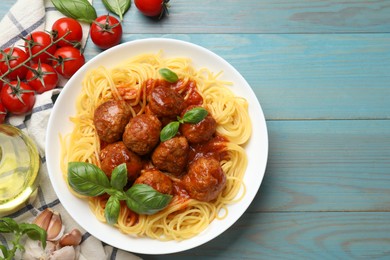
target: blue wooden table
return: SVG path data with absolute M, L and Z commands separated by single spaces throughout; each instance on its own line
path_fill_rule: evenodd
M 199 1 L 171 0 L 170 16 L 158 21 L 141 16 L 134 4 L 124 18 L 124 33 L 123 42 L 150 37 L 166 37 L 186 40 L 210 49 L 231 63 L 246 79 L 253 89 L 264 111 L 269 134 L 269 158 L 264 180 L 258 193 L 250 207 L 240 219 L 229 230 L 210 242 L 195 249 L 171 255 L 157 256 L 139 255 L 146 259 L 180 259 L 184 257 L 195 257 L 229 259 L 245 258 L 262 259 L 390 259 L 390 1 L 368 1 L 252 0 Z M 88 40 L 85 52 L 87 60 L 101 52 Z M 5 14 L 14 1 L 2 0 L 0 6 L 1 17 Z M 100 0 L 93 1 L 99 15 L 108 13 Z

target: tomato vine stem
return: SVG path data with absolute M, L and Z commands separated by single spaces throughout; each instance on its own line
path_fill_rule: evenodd
M 33 47 L 29 44 L 28 43 L 29 54 L 30 54 L 28 58 L 29 59 L 27 59 L 16 66 L 12 68 L 9 65 L 9 60 L 7 57 L 5 61 L 7 62 L 8 67 L 8 71 L 4 73 L 4 74 L 0 76 L 0 80 L 4 83 L 8 83 L 8 81 L 6 78 L 7 74 L 8 75 L 19 68 L 23 66 L 27 67 L 27 64 L 33 59 L 41 54 L 45 52 L 48 53 L 47 50 L 54 45 L 55 45 L 60 41 L 64 39 L 71 31 L 68 31 L 61 37 L 53 41 L 47 46 L 41 50 L 36 53 L 32 55 L 31 54 L 31 47 Z M 14 46 L 12 46 L 10 50 L 12 56 Z M 49 55 L 51 55 L 50 52 Z

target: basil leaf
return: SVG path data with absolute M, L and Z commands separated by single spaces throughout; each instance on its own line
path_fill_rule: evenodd
M 208 111 L 205 109 L 201 107 L 196 107 L 190 110 L 185 113 L 182 120 L 186 123 L 190 123 L 194 124 L 198 123 L 204 119 L 208 114 Z
M 51 0 L 56 9 L 66 16 L 70 17 L 83 22 L 91 23 L 97 18 L 97 14 L 95 8 L 86 0 Z
M 106 204 L 104 212 L 105 217 L 108 224 L 112 225 L 116 224 L 119 216 L 120 210 L 120 200 L 115 196 L 110 196 Z
M 176 73 L 167 68 L 161 68 L 159 71 L 160 75 L 167 81 L 171 83 L 174 83 L 178 81 L 178 77 Z
M 123 16 L 129 9 L 131 5 L 131 1 L 129 0 L 102 0 L 103 3 L 106 8 L 113 13 L 118 15 L 119 16 L 121 21 L 123 21 Z
M 134 184 L 126 193 L 127 197 L 126 202 L 127 206 L 133 211 L 139 214 L 143 214 L 150 215 L 154 214 L 163 209 L 171 202 L 172 196 L 167 194 L 163 194 L 155 190 L 151 186 L 144 184 Z
M 34 240 L 38 240 L 42 243 L 42 247 L 45 248 L 46 246 L 47 231 L 35 224 L 26 223 L 22 223 L 20 224 L 19 225 L 20 229 L 23 234 L 27 234 L 30 239 Z
M 6 247 L 2 244 L 0 244 L 0 249 L 3 254 L 3 257 L 5 258 L 0 258 L 1 259 L 9 259 L 10 252 L 8 251 L 7 247 Z
M 3 233 L 11 233 L 15 231 L 19 232 L 19 226 L 16 221 L 11 218 L 7 217 L 5 217 L 0 219 L 0 232 Z
M 78 193 L 82 195 L 89 196 L 98 196 L 104 194 L 106 189 L 110 189 L 110 183 L 108 178 L 102 170 L 95 165 L 90 163 L 80 162 L 69 162 L 68 165 L 68 182 L 72 189 Z
M 123 190 L 123 188 L 127 183 L 128 179 L 127 174 L 127 170 L 126 163 L 122 163 L 114 168 L 113 172 L 112 170 L 111 180 L 110 182 L 112 187 L 118 190 Z
M 179 129 L 180 123 L 176 121 L 173 121 L 168 124 L 161 130 L 160 135 L 160 141 L 163 142 L 168 140 L 174 137 L 177 133 Z

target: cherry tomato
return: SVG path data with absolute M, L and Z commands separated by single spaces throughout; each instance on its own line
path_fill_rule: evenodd
M 76 20 L 72 18 L 67 17 L 63 17 L 55 21 L 53 25 L 52 26 L 52 32 L 56 39 L 63 37 L 67 32 L 68 34 L 62 39 L 64 40 L 59 41 L 57 45 L 62 47 L 67 46 L 76 46 L 81 42 L 83 34 L 82 28 L 80 23 Z
M 119 21 L 115 17 L 107 15 L 103 15 L 95 19 L 91 26 L 90 33 L 93 43 L 97 46 L 102 49 L 107 49 L 116 45 L 121 41 L 122 35 L 122 27 Z
M 26 62 L 27 58 L 28 60 L 28 55 L 21 49 L 17 47 L 9 47 L 3 50 L 0 54 L 0 70 L 2 74 L 4 74 L 10 69 L 8 68 L 13 68 L 20 65 L 22 63 Z M 11 80 L 15 80 L 19 77 L 20 80 L 24 79 L 26 74 L 28 70 L 26 66 L 22 66 L 9 73 L 9 74 L 5 76 Z
M 7 114 L 7 112 L 5 108 L 1 102 L 0 103 L 0 124 L 3 124 L 5 120 L 5 118 Z
M 158 16 L 161 18 L 165 12 L 166 14 L 168 10 L 168 4 L 169 0 L 134 0 L 134 2 L 139 11 L 143 14 L 147 16 L 154 17 Z
M 23 114 L 31 111 L 35 103 L 36 98 L 34 90 L 27 84 L 20 81 L 11 81 L 3 86 L 0 94 L 1 102 L 4 106 L 8 112 L 15 114 Z
M 50 59 L 52 54 L 53 55 L 57 48 L 56 47 L 52 42 L 53 42 L 52 37 L 49 33 L 42 31 L 35 31 L 26 37 L 25 42 L 25 50 L 28 55 L 35 55 L 39 52 L 46 48 L 47 48 L 46 51 L 31 59 L 36 64 L 39 60 L 43 63 L 48 63 L 49 61 L 49 57 Z M 29 50 L 29 48 L 31 50 L 31 54 Z
M 26 79 L 28 83 L 36 92 L 40 94 L 44 92 L 52 89 L 56 87 L 58 82 L 58 76 L 56 71 L 51 65 L 44 63 L 37 63 L 39 64 L 34 64 L 32 65 L 30 70 L 27 72 Z
M 68 79 L 69 78 L 80 68 L 84 65 L 85 61 L 85 57 L 84 56 L 79 49 L 69 46 L 58 48 L 54 55 L 55 57 L 52 64 L 55 69 L 59 74 Z

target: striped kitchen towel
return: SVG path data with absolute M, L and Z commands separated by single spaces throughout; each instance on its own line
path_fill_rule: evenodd
M 38 147 L 40 154 L 41 161 L 40 176 L 40 182 L 36 198 L 18 211 L 9 216 L 20 222 L 31 222 L 40 212 L 49 207 L 60 213 L 62 217 L 66 233 L 74 228 L 78 228 L 83 233 L 81 245 L 78 247 L 76 259 L 98 260 L 99 259 L 139 259 L 137 256 L 112 247 L 103 243 L 92 236 L 78 225 L 63 208 L 52 187 L 48 176 L 45 158 L 45 135 L 47 124 L 53 105 L 53 96 L 59 94 L 66 81 L 63 78 L 56 89 L 37 95 L 36 103 L 31 113 L 27 115 L 17 116 L 9 116 L 6 122 L 16 126 L 24 131 L 34 140 Z M 24 37 L 36 30 L 45 30 L 50 31 L 54 21 L 63 15 L 55 9 L 50 0 L 18 0 L 0 22 L 0 48 L 3 49 L 7 47 L 22 45 L 23 41 L 20 36 Z M 82 24 L 84 33 L 82 45 L 86 44 L 89 28 L 89 24 Z M 49 259 L 43 254 L 41 255 L 36 255 L 36 258 L 29 258 L 18 255 L 16 259 Z M 7 241 L 10 239 L 5 235 L 0 233 L 0 243 L 8 246 Z M 64 259 L 62 258 L 49 258 L 52 259 Z

